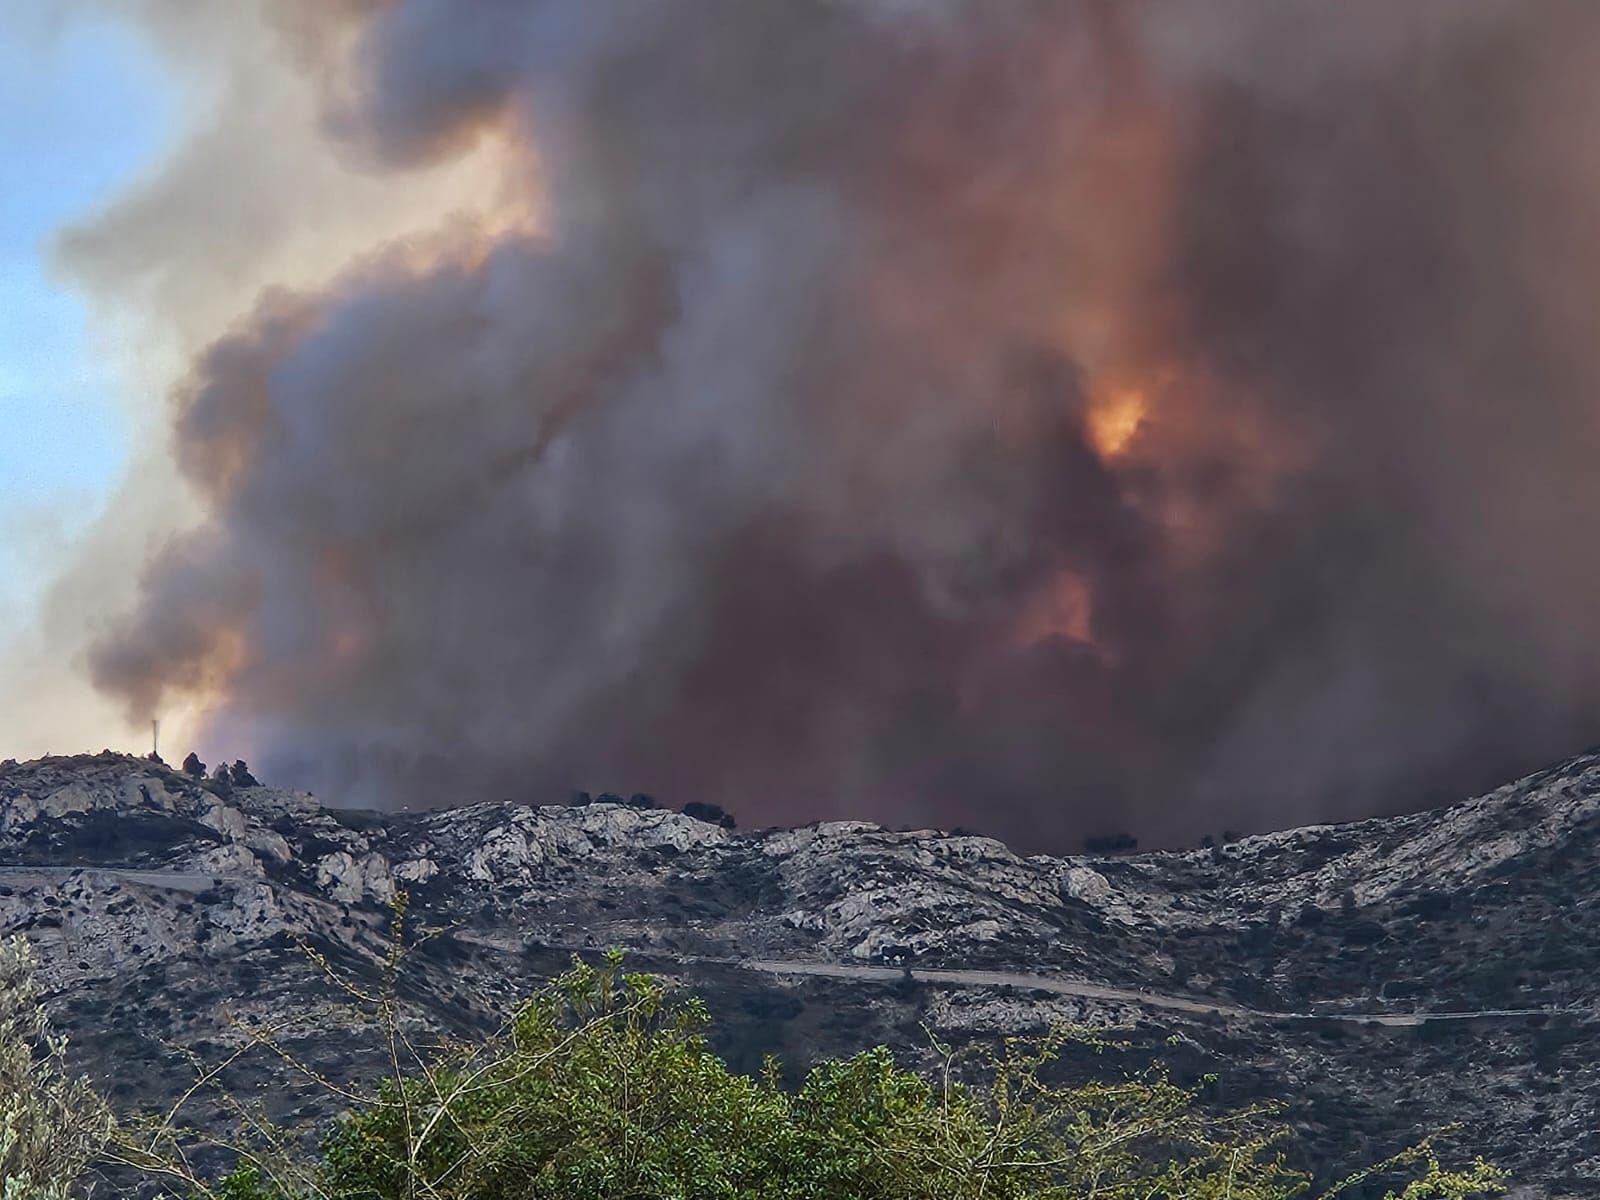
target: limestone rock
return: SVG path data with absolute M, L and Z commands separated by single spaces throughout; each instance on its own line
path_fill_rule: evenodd
M 337 851 L 318 860 L 316 864 L 316 879 L 319 887 L 329 893 L 332 899 L 347 904 L 354 904 L 370 899 L 385 903 L 392 899 L 395 891 L 393 876 L 388 863 L 381 855 L 370 853 L 357 858 L 344 851 Z
M 744 1062 L 775 1051 L 793 1065 L 886 1040 L 917 1054 L 923 1025 L 950 1040 L 1035 1032 L 1054 1022 L 1122 1027 L 1138 1055 L 1179 1054 L 1192 1078 L 1217 1071 L 1227 1095 L 1241 1099 L 1288 1098 L 1320 1161 L 1342 1169 L 1459 1121 L 1458 1145 L 1506 1163 L 1542 1198 L 1600 1195 L 1600 1155 L 1581 1134 L 1600 1124 L 1600 754 L 1576 758 L 1486 796 L 1426 813 L 1253 836 L 1214 849 L 1089 858 L 1018 855 L 992 839 L 842 821 L 741 834 L 673 812 L 606 803 L 579 807 L 488 804 L 424 813 L 345 812 L 268 786 L 229 794 L 143 759 L 98 754 L 0 766 L 0 929 L 34 940 L 59 1013 L 87 1067 L 129 1089 L 127 1102 L 167 1103 L 191 1077 L 177 1046 L 228 1045 L 242 1023 L 288 1031 L 304 1058 L 336 1074 L 383 1066 L 357 1053 L 368 1033 L 306 952 L 369 978 L 388 952 L 389 900 L 404 886 L 411 934 L 433 930 L 407 953 L 407 998 L 422 1029 L 469 1033 L 494 1026 L 512 1002 L 578 954 L 624 946 L 640 965 L 703 992 Z M 1365 1018 L 1445 1011 L 1485 1014 L 1527 1008 L 1545 1014 L 1369 1028 Z M 300 1104 L 299 1082 L 285 1076 L 269 1091 Z M 963 974 L 966 985 L 928 983 L 928 972 Z

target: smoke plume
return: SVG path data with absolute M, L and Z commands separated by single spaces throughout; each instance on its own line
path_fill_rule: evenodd
M 1462 793 L 1596 738 L 1600 696 L 1600 459 L 1600 251 L 1593 214 L 1600 197 L 1600 10 L 1585 2 L 1110 3 L 1097 0 L 665 0 L 647 4 L 518 0 L 355 0 L 293 7 L 290 62 L 317 91 L 323 137 L 393 188 L 494 138 L 512 155 L 524 220 L 450 227 L 360 256 L 324 287 L 263 293 L 251 315 L 197 356 L 175 400 L 174 452 L 205 516 L 148 563 L 137 606 L 95 645 L 93 676 L 141 717 L 184 699 L 206 705 L 210 744 L 343 802 L 438 804 L 610 788 L 721 803 L 748 824 L 843 816 L 975 827 L 1038 849 L 1121 828 L 1154 842 L 1417 806 Z

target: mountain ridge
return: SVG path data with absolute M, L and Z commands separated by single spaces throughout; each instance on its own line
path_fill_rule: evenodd
M 1311 1163 L 1334 1171 L 1458 1120 L 1462 1147 L 1508 1163 L 1541 1197 L 1600 1195 L 1600 1159 L 1584 1143 L 1600 1122 L 1600 866 L 1600 756 L 1590 752 L 1475 799 L 1427 812 L 1249 836 L 1211 849 L 1118 856 L 1018 856 L 994 839 L 935 831 L 894 832 L 862 821 L 740 832 L 681 813 L 613 804 L 528 806 L 500 802 L 401 814 L 328 808 L 306 794 L 201 781 L 152 761 L 105 753 L 0 765 L 0 929 L 30 936 L 85 1066 L 109 1080 L 128 1062 L 148 1068 L 113 1097 L 127 1104 L 170 1096 L 182 1074 L 171 1047 L 225 1042 L 231 1020 L 288 1022 L 311 1061 L 357 1075 L 372 1065 L 305 1014 L 329 1003 L 298 947 L 304 940 L 356 971 L 383 953 L 391 896 L 404 887 L 418 921 L 446 928 L 419 964 L 411 998 L 440 1030 L 475 1029 L 574 953 L 616 944 L 637 961 L 697 989 L 728 1016 L 726 1037 L 744 1063 L 772 1050 L 798 1071 L 807 1057 L 884 1040 L 913 1050 L 923 1025 L 948 1038 L 1027 1032 L 1061 1020 L 1132 1029 L 1134 1059 L 1178 1038 L 1179 1073 L 1219 1075 L 1219 1098 L 1281 1094 L 1309 1139 Z M 287 1088 L 290 1111 L 318 1103 Z

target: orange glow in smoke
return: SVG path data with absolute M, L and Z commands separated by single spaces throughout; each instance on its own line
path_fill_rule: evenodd
M 1149 407 L 1145 392 L 1132 388 L 1118 388 L 1093 401 L 1088 410 L 1086 422 L 1089 439 L 1103 459 L 1114 459 L 1126 451 L 1148 417 Z

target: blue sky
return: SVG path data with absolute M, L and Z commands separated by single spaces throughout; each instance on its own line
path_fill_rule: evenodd
M 67 538 L 93 520 L 124 469 L 128 447 L 124 414 L 110 370 L 95 357 L 84 303 L 52 277 L 49 249 L 57 229 L 101 206 L 157 159 L 172 129 L 174 96 L 158 62 L 132 31 L 112 21 L 73 21 L 49 31 L 26 0 L 0 2 L 0 599 L 22 587 L 30 559 L 28 541 Z

